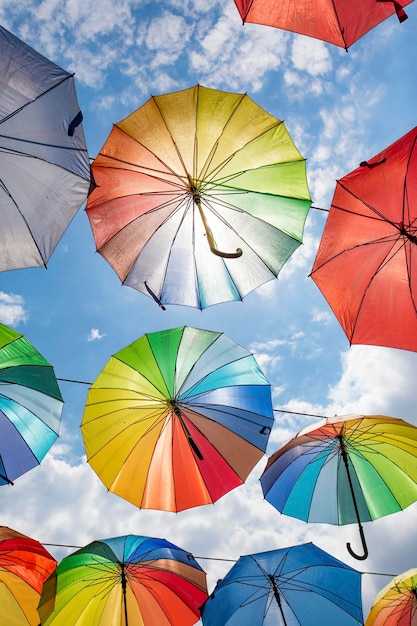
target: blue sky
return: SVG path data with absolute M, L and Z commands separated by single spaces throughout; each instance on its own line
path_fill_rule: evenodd
M 273 115 L 283 120 L 305 159 L 313 206 L 329 209 L 336 180 L 396 140 L 416 125 L 417 77 L 415 68 L 417 4 L 407 6 L 408 20 L 400 25 L 394 16 L 346 51 L 322 42 L 259 25 L 242 25 L 233 0 L 165 0 L 161 3 L 142 0 L 52 0 L 19 2 L 0 0 L 0 24 L 64 68 L 74 73 L 89 154 L 94 159 L 114 124 L 146 101 L 150 96 L 200 84 L 229 91 L 245 92 Z M 356 413 L 392 415 L 417 424 L 415 409 L 416 353 L 368 346 L 349 347 L 347 339 L 309 275 L 326 218 L 326 212 L 311 209 L 306 225 L 304 241 L 278 278 L 249 295 L 243 302 L 218 305 L 203 311 L 173 306 L 162 312 L 152 300 L 124 286 L 96 250 L 88 220 L 82 206 L 45 268 L 3 272 L 0 278 L 0 321 L 20 330 L 54 366 L 57 377 L 92 382 L 111 355 L 144 333 L 185 324 L 220 331 L 252 351 L 272 384 L 274 407 L 295 412 L 287 414 L 277 410 L 275 427 L 270 439 L 269 454 L 314 418 L 293 413 L 326 415 Z M 403 512 L 364 526 L 371 556 L 362 564 L 351 560 L 345 549 L 345 541 L 360 542 L 356 528 L 306 524 L 281 515 L 263 499 L 258 479 L 267 460 L 263 458 L 246 483 L 213 505 L 176 514 L 140 510 L 108 492 L 86 462 L 79 428 L 88 385 L 61 382 L 64 405 L 61 435 L 41 465 L 18 480 L 13 488 L 3 487 L 0 503 L 1 522 L 46 543 L 83 545 L 93 539 L 131 533 L 164 537 L 199 556 L 233 560 L 244 554 L 311 541 L 362 571 L 398 574 L 417 565 L 417 549 L 413 549 L 417 504 Z M 230 566 L 229 561 L 201 559 L 211 588 Z M 389 582 L 385 576 L 365 575 L 364 580 L 365 611 L 377 590 Z M 49 548 L 59 558 L 69 550 Z

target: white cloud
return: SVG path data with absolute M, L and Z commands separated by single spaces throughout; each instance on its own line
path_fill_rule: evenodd
M 334 321 L 334 317 L 331 312 L 326 310 L 327 311 L 316 309 L 318 308 L 313 308 L 311 312 L 311 319 L 313 322 L 325 324 L 329 324 L 333 322 Z
M 150 21 L 145 38 L 145 43 L 148 49 L 153 52 L 153 57 L 151 61 L 151 66 L 156 67 L 160 65 L 169 65 L 175 63 L 179 56 L 187 47 L 194 27 L 186 22 L 185 18 L 165 11 L 163 14 Z
M 89 342 L 93 341 L 100 340 L 106 335 L 104 333 L 100 335 L 99 329 L 95 328 L 92 328 L 89 333 L 87 340 Z
M 0 321 L 6 325 L 15 326 L 22 322 L 26 323 L 28 319 L 28 312 L 25 308 L 25 302 L 23 297 L 19 295 L 11 293 L 7 293 L 0 291 Z
M 292 63 L 297 70 L 302 70 L 313 76 L 325 75 L 332 70 L 332 59 L 327 44 L 317 40 L 299 36 L 293 39 L 291 54 Z

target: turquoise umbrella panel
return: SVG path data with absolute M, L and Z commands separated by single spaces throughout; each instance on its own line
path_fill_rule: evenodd
M 4 325 L 0 325 L 0 484 L 10 484 L 22 474 L 39 465 L 59 435 L 63 400 L 53 368 L 43 356 L 18 332 Z

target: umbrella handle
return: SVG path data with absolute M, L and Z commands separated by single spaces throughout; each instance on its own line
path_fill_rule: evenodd
M 209 244 L 211 252 L 214 254 L 223 258 L 239 258 L 243 253 L 241 248 L 237 248 L 235 252 L 226 252 L 218 250 L 216 247 L 212 233 L 210 228 L 208 224 L 204 213 L 201 206 L 200 198 L 195 193 L 194 200 L 199 210 L 200 214 L 205 230 Z
M 355 553 L 351 547 L 351 544 L 348 542 L 346 545 L 348 551 L 351 555 L 354 558 L 358 560 L 365 560 L 368 556 L 368 550 L 366 542 L 362 525 L 359 522 L 359 531 L 361 539 L 362 545 L 364 551 L 363 555 L 359 555 Z
M 342 434 L 339 434 L 338 437 L 340 444 L 340 448 L 347 475 L 348 481 L 353 503 L 361 539 L 364 552 L 364 555 L 357 555 L 352 549 L 350 543 L 346 544 L 347 549 L 351 556 L 358 560 L 365 560 L 368 556 L 368 551 L 363 529 L 361 522 L 358 506 L 356 499 L 349 468 L 348 460 L 344 442 Z

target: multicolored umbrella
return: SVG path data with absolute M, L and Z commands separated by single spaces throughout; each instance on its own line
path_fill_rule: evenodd
M 239 626 L 243 625 L 270 626 L 319 626 L 358 626 L 363 624 L 361 592 L 361 574 L 311 543 L 304 544 L 240 557 L 222 581 L 218 582 L 213 592 L 202 608 L 202 621 L 204 626 Z
M 53 368 L 39 352 L 18 332 L 0 323 L 0 485 L 13 484 L 14 480 L 40 463 L 58 436 L 63 402 Z
M 89 158 L 81 125 L 82 115 L 78 105 L 73 76 L 44 57 L 5 29 L 0 26 L 0 158 L 1 180 L 0 206 L 1 218 L 0 243 L 0 271 L 39 266 L 45 266 L 67 227 L 86 198 L 90 183 Z
M 341 325 L 351 344 L 369 344 L 417 351 L 417 267 L 416 260 L 417 224 L 417 197 L 415 181 L 417 171 L 417 127 L 396 142 L 337 182 L 331 207 L 311 274 L 313 280 L 320 289 Z
M 404 8 L 414 0 L 315 0 L 299 0 L 295 1 L 287 0 L 234 0 L 243 22 L 249 22 L 271 26 L 316 38 L 343 48 L 347 49 L 365 34 L 390 16 L 396 14 L 400 23 L 407 19 Z
M 152 97 L 141 107 L 114 126 L 107 140 L 92 165 L 95 186 L 89 196 L 86 208 L 98 251 L 109 263 L 123 283 L 155 299 L 163 309 L 164 304 L 188 305 L 202 309 L 217 303 L 241 299 L 251 291 L 277 276 L 284 264 L 301 243 L 305 221 L 311 202 L 307 184 L 305 161 L 294 144 L 283 122 L 266 112 L 247 95 L 214 90 L 199 85 L 181 91 Z
M 9 626 L 39 626 L 38 605 L 44 582 L 52 573 L 55 569 L 57 564 L 53 557 L 47 552 L 39 542 L 3 525 L 0 529 L 0 623 Z
M 393 580 L 380 591 L 376 597 L 365 623 L 365 626 L 415 626 L 417 623 L 417 569 L 413 568 L 393 578 Z
M 325 419 L 306 428 L 272 454 L 260 479 L 265 498 L 280 512 L 305 521 L 343 525 L 354 523 L 358 524 L 364 551 L 363 555 L 356 554 L 348 543 L 348 551 L 356 559 L 366 559 L 368 552 L 361 522 L 370 521 L 403 510 L 417 500 L 417 427 L 397 418 L 375 415 L 346 415 Z
M 177 511 L 214 502 L 226 493 L 241 484 L 265 452 L 273 422 L 273 415 L 270 386 L 252 354 L 222 333 L 188 327 L 183 327 L 146 334 L 112 356 L 89 390 L 81 426 L 88 462 L 109 490 L 142 508 Z
M 207 599 L 206 575 L 190 553 L 163 539 L 131 535 L 95 541 L 64 558 L 50 578 L 45 583 L 39 606 L 39 612 L 42 626 L 163 626 L 190 626 L 198 621 L 200 605 Z

